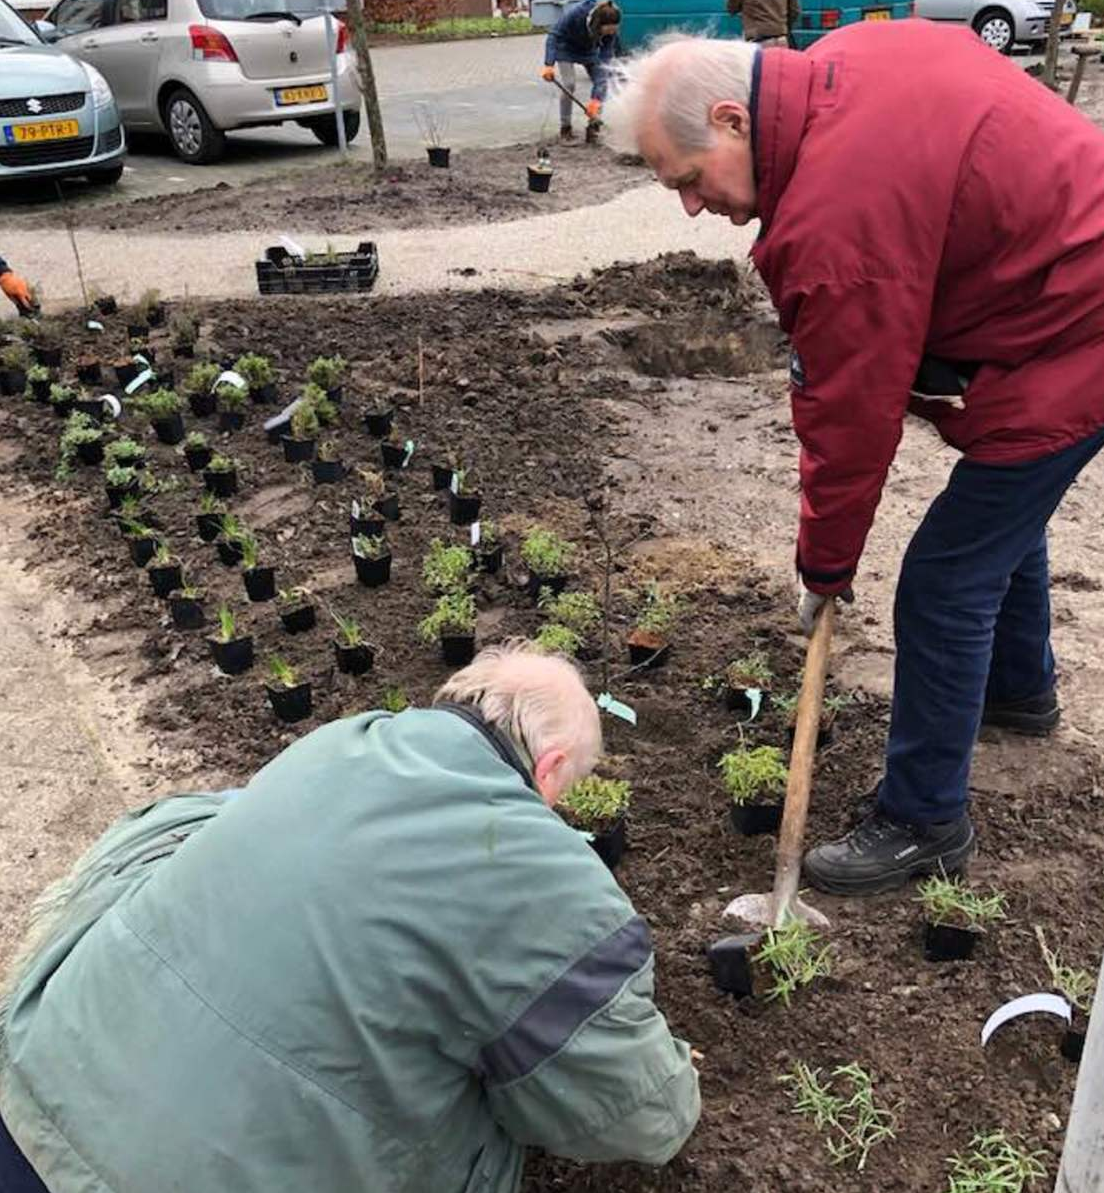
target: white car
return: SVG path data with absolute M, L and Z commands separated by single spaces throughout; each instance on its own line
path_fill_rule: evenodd
M 46 40 L 97 68 L 108 80 L 128 130 L 166 131 L 177 154 L 188 163 L 201 164 L 217 160 L 225 149 L 225 131 L 294 121 L 310 129 L 325 144 L 337 144 L 336 107 L 342 111 L 347 139 L 357 136 L 360 120 L 360 95 L 344 23 L 333 18 L 338 70 L 337 98 L 333 97 L 325 21 L 315 0 L 137 0 L 59 0 L 37 26 Z
M 1038 46 L 1046 40 L 1055 0 L 916 0 L 916 16 L 938 21 L 969 23 L 981 39 L 1001 53 L 1010 54 L 1015 43 Z M 1065 0 L 1061 19 L 1063 29 L 1070 29 L 1077 11 L 1075 0 Z

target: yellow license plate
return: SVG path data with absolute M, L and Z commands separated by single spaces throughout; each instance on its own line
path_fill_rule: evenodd
M 32 124 L 13 125 L 6 127 L 7 140 L 22 143 L 73 138 L 79 136 L 79 123 L 73 119 Z
M 277 104 L 283 106 L 327 101 L 328 93 L 326 85 L 317 85 L 315 86 L 294 87 L 278 89 L 275 94 Z
M 886 21 L 891 20 L 891 11 L 887 9 L 881 9 L 879 10 L 874 10 L 864 13 L 863 19 L 867 21 Z

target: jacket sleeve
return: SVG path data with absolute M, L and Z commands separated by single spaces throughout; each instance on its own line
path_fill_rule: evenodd
M 696 1125 L 700 1111 L 699 1085 L 686 1043 L 674 1039 L 654 1002 L 654 960 L 645 922 L 637 916 L 601 941 L 564 973 L 484 1052 L 484 1078 L 493 1115 L 516 1142 L 542 1147 L 553 1154 L 581 1161 L 633 1160 L 654 1165 L 664 1164 L 677 1153 Z
M 555 66 L 557 61 L 558 39 L 557 35 L 559 23 L 549 31 L 546 37 L 545 47 L 544 62 L 545 66 Z
M 808 287 L 789 301 L 782 310 L 783 326 L 790 329 L 795 356 L 791 397 L 794 426 L 800 442 L 801 511 L 796 564 L 808 589 L 827 594 L 843 591 L 854 576 L 902 430 L 910 390 L 923 350 L 930 314 L 930 287 L 920 280 L 892 276 L 847 283 L 827 282 Z

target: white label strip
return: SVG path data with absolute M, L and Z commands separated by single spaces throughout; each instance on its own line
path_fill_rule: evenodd
M 1009 1021 L 1027 1014 L 1040 1013 L 1052 1015 L 1062 1019 L 1068 1024 L 1072 1021 L 1072 1011 L 1070 1003 L 1059 995 L 1048 993 L 1037 993 L 1018 997 L 1008 1002 L 993 1012 L 982 1028 L 981 1043 L 983 1048 L 999 1028 Z

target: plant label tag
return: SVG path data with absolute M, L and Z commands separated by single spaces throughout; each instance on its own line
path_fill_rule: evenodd
M 1064 1020 L 1068 1026 L 1072 1021 L 1072 1009 L 1070 1003 L 1061 996 L 1050 993 L 1036 993 L 1018 997 L 1002 1005 L 989 1017 L 982 1029 L 981 1042 L 983 1048 L 996 1031 L 1008 1021 L 1027 1014 L 1040 1013 L 1054 1015 Z
M 296 257 L 302 260 L 306 257 L 306 250 L 290 237 L 282 233 L 279 237 L 280 242 L 292 256 Z
M 471 546 L 475 547 L 479 545 L 481 541 L 481 526 L 479 521 L 477 521 L 472 523 L 470 528 L 471 536 Z
M 406 441 L 404 446 L 405 452 L 401 467 L 404 468 L 408 467 L 415 450 L 415 445 L 414 440 L 410 439 Z
M 132 356 L 132 361 L 137 364 L 139 364 L 146 368 L 149 368 L 150 363 L 146 356 L 140 353 L 137 353 Z
M 609 714 L 625 721 L 635 727 L 637 723 L 637 714 L 630 706 L 613 698 L 609 692 L 603 692 L 595 699 L 598 707 Z
M 355 519 L 359 519 L 361 515 L 361 507 L 359 502 L 357 499 L 353 499 L 351 503 L 351 516 Z
M 105 330 L 102 322 L 95 320 L 89 320 L 86 325 L 87 329 L 92 331 L 101 332 Z
M 221 373 L 214 383 L 212 390 L 218 386 L 225 383 L 233 385 L 239 389 L 244 390 L 248 390 L 248 385 L 244 378 L 238 373 L 232 370 L 226 370 Z
M 450 483 L 450 491 L 455 495 L 459 495 L 460 483 L 459 473 L 453 471 Z
M 751 711 L 747 721 L 749 722 L 755 720 L 762 708 L 763 695 L 761 690 L 753 687 L 745 689 L 745 694 L 751 707 Z
M 107 394 L 102 396 L 101 401 L 103 405 L 107 408 L 113 420 L 117 420 L 121 416 L 122 410 L 122 403 L 113 395 Z
M 129 395 L 134 393 L 153 378 L 154 375 L 151 369 L 146 368 L 125 387 L 125 393 Z

